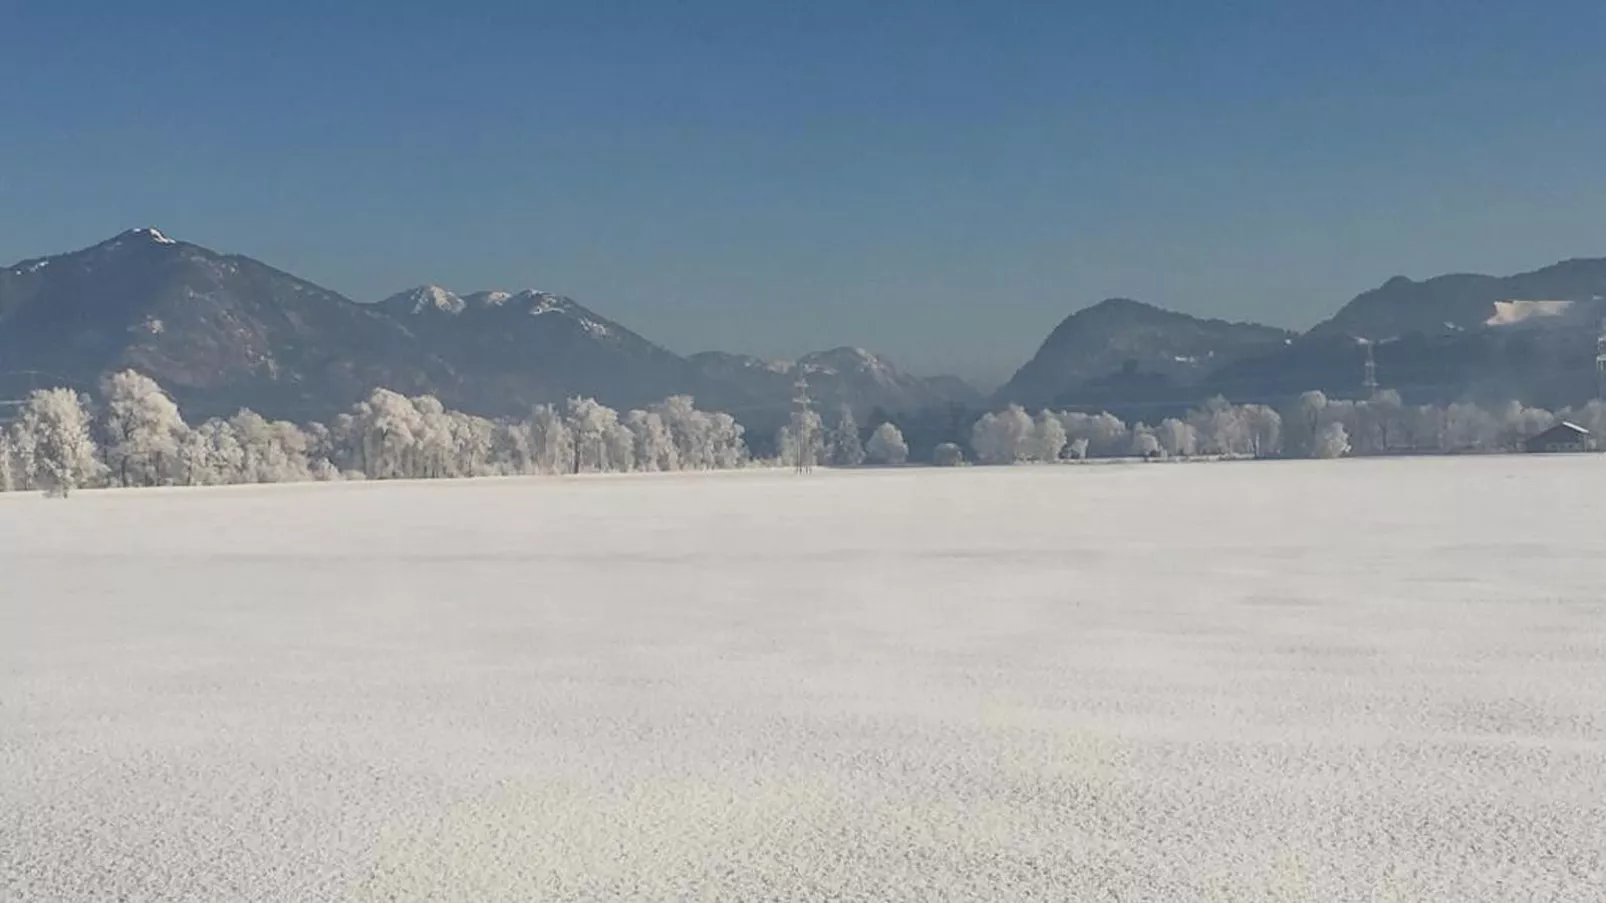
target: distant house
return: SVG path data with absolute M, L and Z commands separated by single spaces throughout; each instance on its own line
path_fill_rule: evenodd
M 1585 452 L 1594 450 L 1594 442 L 1590 431 L 1576 424 L 1565 421 L 1528 439 L 1524 444 L 1525 450 L 1530 453 L 1556 453 Z

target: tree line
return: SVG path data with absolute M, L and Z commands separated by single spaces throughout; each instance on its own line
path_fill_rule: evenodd
M 125 370 L 103 379 L 98 398 L 64 388 L 37 390 L 28 397 L 12 425 L 0 431 L 0 490 L 30 489 L 62 494 L 86 487 L 194 486 L 322 480 L 435 478 L 568 473 L 701 470 L 741 467 L 750 462 L 742 427 L 728 414 L 698 410 L 690 396 L 673 396 L 647 408 L 620 413 L 587 397 L 535 407 L 526 419 L 493 420 L 449 409 L 433 396 L 408 397 L 381 387 L 327 424 L 272 421 L 250 410 L 190 426 L 168 394 L 152 378 Z
M 250 410 L 190 426 L 168 394 L 155 381 L 133 370 L 105 377 L 97 397 L 62 388 L 33 391 L 10 426 L 0 430 L 0 490 L 41 490 L 59 495 L 86 487 L 196 486 L 244 483 L 728 469 L 753 465 L 898 466 L 913 460 L 910 444 L 894 421 L 878 416 L 868 434 L 845 406 L 829 426 L 817 412 L 802 414 L 776 432 L 772 457 L 755 459 L 745 442 L 745 428 L 727 413 L 699 411 L 690 396 L 679 395 L 623 414 L 590 398 L 573 398 L 561 405 L 537 405 L 526 418 L 493 420 L 449 409 L 433 396 L 408 397 L 381 387 L 327 424 L 272 421 Z M 1389 390 L 1364 400 L 1335 400 L 1313 390 L 1284 408 L 1214 399 L 1181 417 L 1129 424 L 1113 414 L 1042 410 L 1034 416 L 1016 404 L 971 420 L 967 446 L 948 440 L 920 449 L 924 462 L 946 467 L 971 462 L 991 465 L 1123 457 L 1188 459 L 1480 453 L 1516 451 L 1525 439 L 1566 419 L 1595 433 L 1606 432 L 1606 405 L 1598 401 L 1556 413 L 1511 402 L 1490 408 L 1467 403 L 1412 406 Z
M 982 415 L 971 428 L 970 445 L 975 461 L 990 465 L 1097 457 L 1190 458 L 1206 457 L 1245 458 L 1295 457 L 1334 458 L 1349 455 L 1464 454 L 1518 451 L 1526 439 L 1565 420 L 1599 434 L 1606 429 L 1606 404 L 1596 400 L 1577 408 L 1554 412 L 1513 401 L 1488 408 L 1467 402 L 1444 405 L 1407 405 L 1396 391 L 1384 390 L 1365 400 L 1330 399 L 1320 391 L 1305 392 L 1283 410 L 1260 404 L 1235 405 L 1218 396 L 1182 417 L 1169 417 L 1155 424 L 1127 423 L 1112 414 L 1042 411 L 1035 417 L 1017 405 Z

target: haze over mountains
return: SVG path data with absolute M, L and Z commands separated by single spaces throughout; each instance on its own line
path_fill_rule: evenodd
M 247 257 L 218 253 L 147 228 L 131 230 L 87 249 L 19 263 L 0 271 L 0 390 L 14 395 L 41 381 L 92 387 L 103 373 L 127 367 L 142 371 L 161 382 L 187 410 L 200 414 L 227 413 L 242 405 L 287 418 L 324 416 L 381 385 L 410 394 L 427 392 L 460 409 L 487 414 L 526 413 L 535 404 L 584 394 L 616 408 L 642 405 L 675 394 L 693 394 L 701 405 L 737 412 L 785 409 L 798 373 L 808 376 L 812 394 L 823 403 L 902 410 L 981 398 L 976 391 L 953 377 L 924 378 L 905 373 L 885 358 L 863 349 L 837 348 L 782 362 L 716 352 L 681 357 L 567 297 L 532 289 L 458 294 L 438 286 L 417 287 L 374 304 L 360 303 Z
M 1557 407 L 1595 395 L 1595 343 L 1606 290 L 1606 259 L 1578 259 L 1510 277 L 1450 275 L 1417 282 L 1398 276 L 1361 295 L 1304 335 L 1268 326 L 1202 319 L 1126 299 L 1111 299 L 1072 313 L 1052 331 L 1036 354 L 989 399 L 956 377 L 915 377 L 870 350 L 837 347 L 783 362 L 720 350 L 680 356 L 570 298 L 533 289 L 457 292 L 436 285 L 413 288 L 376 303 L 359 303 L 253 259 L 174 240 L 154 229 L 135 229 L 89 248 L 0 268 L 0 390 L 7 398 L 43 382 L 90 387 L 106 372 L 131 366 L 159 380 L 186 409 L 198 414 L 227 413 L 242 405 L 289 418 L 324 416 L 380 385 L 411 394 L 428 392 L 461 409 L 492 415 L 523 413 L 532 405 L 584 394 L 615 407 L 636 406 L 677 393 L 693 394 L 700 406 L 762 417 L 785 411 L 800 373 L 822 405 L 898 411 L 1008 403 L 1126 409 L 1185 407 L 1219 392 L 1236 401 L 1278 401 L 1312 388 L 1339 395 L 1359 393 L 1368 346 L 1377 362 L 1380 382 L 1422 401 L 1514 399 Z

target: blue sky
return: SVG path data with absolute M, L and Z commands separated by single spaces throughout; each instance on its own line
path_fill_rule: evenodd
M 1388 276 L 1528 270 L 1570 256 L 1606 256 L 1606 4 L 1595 2 L 971 2 L 625 2 L 148 4 L 0 2 L 0 262 L 80 247 L 139 224 L 221 250 L 246 253 L 365 301 L 426 281 L 459 289 L 537 287 L 569 294 L 682 353 L 715 347 L 778 355 L 848 343 L 883 350 L 913 369 L 1003 379 L 1065 314 L 1114 294 L 1194 313 L 1304 327 Z

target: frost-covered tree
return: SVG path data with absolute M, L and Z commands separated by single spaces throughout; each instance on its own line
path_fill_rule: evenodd
M 504 475 L 525 475 L 537 472 L 534 452 L 527 423 L 507 421 L 496 424 L 492 435 L 490 457 L 495 467 L 495 472 Z
M 1278 456 L 1283 450 L 1282 433 L 1282 417 L 1274 408 L 1264 405 L 1253 404 L 1242 406 L 1239 415 L 1248 439 L 1248 452 L 1256 458 Z
M 1292 454 L 1302 456 L 1313 456 L 1317 434 L 1322 425 L 1328 401 L 1324 393 L 1317 391 L 1308 391 L 1300 395 L 1284 419 L 1287 450 Z
M 1226 456 L 1242 456 L 1251 454 L 1254 446 L 1252 431 L 1243 411 L 1229 403 L 1225 398 L 1218 396 L 1209 400 L 1203 408 L 1190 413 L 1188 421 L 1196 430 L 1200 447 L 1205 453 Z
M 170 485 L 181 480 L 178 463 L 178 447 L 188 431 L 177 406 L 152 378 L 131 370 L 125 370 L 107 376 L 102 383 L 104 410 L 102 430 L 105 456 L 113 479 L 122 486 Z
M 228 424 L 242 452 L 237 481 L 247 483 L 273 483 L 306 481 L 313 477 L 308 461 L 306 437 L 295 424 L 285 421 L 270 421 L 253 411 L 246 409 L 236 414 Z M 407 456 L 396 458 L 413 465 L 417 460 L 410 445 Z M 412 475 L 403 471 L 396 471 L 393 476 Z M 409 401 L 407 410 L 413 410 Z
M 1139 423 L 1132 428 L 1131 435 L 1132 439 L 1131 454 L 1138 457 L 1145 458 L 1160 457 L 1163 453 L 1163 449 L 1153 430 L 1145 424 Z
M 562 409 L 539 405 L 526 420 L 498 422 L 448 408 L 431 395 L 409 398 L 381 387 L 326 425 L 271 421 L 247 409 L 226 420 L 212 419 L 192 429 L 185 427 L 176 406 L 154 381 L 132 371 L 110 375 L 103 383 L 103 416 L 91 416 L 88 396 L 38 394 L 22 421 L 0 436 L 0 488 L 49 485 L 68 491 L 108 476 L 122 485 L 180 484 L 185 485 L 343 479 L 446 478 L 546 472 L 741 468 L 749 459 L 742 425 L 727 413 L 697 411 L 690 396 L 674 396 L 646 411 L 632 411 L 624 420 L 612 409 L 589 398 L 574 398 Z M 89 423 L 88 448 L 103 450 L 111 469 L 99 461 L 57 480 L 60 423 L 69 422 L 62 399 L 72 400 Z M 816 428 L 819 454 L 828 433 Z
M 748 451 L 744 441 L 745 428 L 727 412 L 715 412 L 707 417 L 712 468 L 729 469 L 741 467 L 748 460 Z
M 527 423 L 531 447 L 533 451 L 536 471 L 543 473 L 566 473 L 573 471 L 575 459 L 575 444 L 572 432 L 565 423 L 563 418 L 553 406 L 543 404 L 536 407 Z
M 437 478 L 462 475 L 458 456 L 457 437 L 453 429 L 452 416 L 438 399 L 430 394 L 411 399 L 415 415 L 412 419 L 414 446 L 412 453 L 413 466 L 417 469 L 412 475 L 424 478 Z
M 244 463 L 244 451 L 235 437 L 233 429 L 229 422 L 213 418 L 200 424 L 186 433 L 178 449 L 177 455 L 184 485 L 193 486 L 219 485 L 241 482 Z
M 1060 418 L 1048 410 L 1042 410 L 1034 421 L 1032 460 L 1051 463 L 1059 460 L 1068 442 L 1068 437 Z
M 1442 450 L 1453 452 L 1489 452 L 1499 450 L 1501 429 L 1497 419 L 1489 412 L 1470 403 L 1452 403 L 1446 407 L 1444 414 L 1445 443 Z
M 777 467 L 796 468 L 799 457 L 798 450 L 798 444 L 792 426 L 788 424 L 784 424 L 776 429 L 772 442 L 775 450 L 773 465 Z
M 714 468 L 717 457 L 715 446 L 714 425 L 706 414 L 696 409 L 693 398 L 686 395 L 677 395 L 668 398 L 649 409 L 658 415 L 669 431 L 674 440 L 678 462 L 681 468 L 698 470 Z
M 867 459 L 873 463 L 883 465 L 902 465 L 908 460 L 909 450 L 900 430 L 892 422 L 884 422 L 875 429 L 866 445 Z
M 571 432 L 575 457 L 574 472 L 597 472 L 628 471 L 634 468 L 634 439 L 618 422 L 617 412 L 591 398 L 571 398 L 568 403 L 565 422 Z
M 1196 428 L 1191 424 L 1175 418 L 1167 418 L 1161 422 L 1155 431 L 1155 436 L 1165 454 L 1171 457 L 1186 458 L 1195 456 L 1198 452 L 1198 440 Z
M 639 466 L 635 456 L 635 442 L 633 433 L 623 424 L 618 421 L 616 413 L 610 411 L 610 416 L 604 430 L 603 439 L 603 446 L 608 469 L 623 472 L 635 471 Z
M 1362 454 L 1383 455 L 1399 450 L 1401 438 L 1405 431 L 1403 421 L 1405 410 L 1399 394 L 1393 390 L 1382 390 L 1366 400 L 1355 403 L 1338 411 L 1352 415 L 1344 419 L 1354 448 Z
M 633 410 L 626 414 L 625 425 L 632 435 L 635 459 L 639 468 L 646 471 L 673 471 L 679 469 L 679 459 L 674 437 L 660 415 L 655 411 Z
M 336 456 L 335 441 L 333 433 L 329 427 L 322 423 L 314 421 L 305 424 L 300 428 L 305 438 L 306 448 L 309 459 L 324 459 L 332 462 Z
M 1067 451 L 1069 457 L 1074 460 L 1080 461 L 1084 461 L 1089 457 L 1090 441 L 1087 437 L 1078 437 L 1069 443 Z
M 832 466 L 843 467 L 857 467 L 865 461 L 865 452 L 861 438 L 859 426 L 850 408 L 843 406 L 837 421 L 830 434 L 829 443 L 829 461 Z
M 958 444 L 950 442 L 945 442 L 937 445 L 933 452 L 933 465 L 941 467 L 952 467 L 964 465 L 965 461 L 964 452 Z
M 369 478 L 390 479 L 422 476 L 419 435 L 424 429 L 423 418 L 412 400 L 388 389 L 380 388 L 373 391 L 365 401 L 357 405 L 353 412 L 360 439 L 362 468 Z M 249 468 L 252 443 L 242 432 L 241 441 L 247 447 Z
M 243 409 L 229 420 L 229 427 L 241 450 L 241 465 L 235 477 L 235 482 L 250 483 L 270 483 L 279 481 L 271 478 L 276 458 L 275 441 L 271 423 L 254 411 Z
M 1071 445 L 1075 447 L 1078 440 L 1085 440 L 1083 457 L 1114 457 L 1128 454 L 1130 449 L 1130 433 L 1125 423 L 1119 418 L 1108 412 L 1093 415 L 1077 412 L 1066 412 L 1059 416 Z
M 1320 458 L 1336 458 L 1341 457 L 1348 453 L 1350 449 L 1347 432 L 1343 424 L 1337 421 L 1330 421 L 1318 429 L 1313 450 L 1313 457 Z
M 20 488 L 18 484 L 20 473 L 13 438 L 8 430 L 0 425 L 0 492 L 8 492 Z
M 739 467 L 747 458 L 743 427 L 727 414 L 720 412 L 711 414 L 697 410 L 691 396 L 672 396 L 649 408 L 649 412 L 657 415 L 674 440 L 674 462 L 679 469 L 709 469 Z
M 775 438 L 778 463 L 783 466 L 808 468 L 813 466 L 827 455 L 827 435 L 818 412 L 808 411 L 801 413 L 794 413 L 791 422 L 778 430 Z
M 368 467 L 365 427 L 365 414 L 366 402 L 359 402 L 348 411 L 338 414 L 328 426 L 328 455 L 333 464 L 346 474 L 367 473 Z
M 488 419 L 456 411 L 448 411 L 448 417 L 455 455 L 448 475 L 463 477 L 489 476 L 501 472 L 494 460 L 497 424 Z
M 19 457 L 26 468 L 29 485 L 63 497 L 74 490 L 94 485 L 104 473 L 104 465 L 98 460 L 86 400 L 69 389 L 34 390 L 25 404 L 16 431 Z
M 1498 449 L 1502 451 L 1516 451 L 1521 449 L 1525 440 L 1556 425 L 1557 417 L 1549 411 L 1541 408 L 1528 407 L 1517 401 L 1511 401 L 1491 412 L 1498 425 Z
M 1035 453 L 1035 425 L 1031 417 L 1021 406 L 1012 404 L 1002 411 L 984 414 L 972 428 L 971 446 L 977 460 L 985 464 L 1012 464 L 1022 460 L 1030 460 Z

